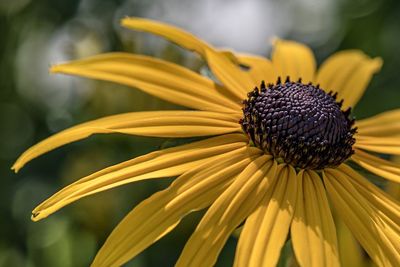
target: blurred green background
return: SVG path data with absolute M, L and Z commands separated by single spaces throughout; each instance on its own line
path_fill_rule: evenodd
M 386 110 L 400 107 L 400 52 L 400 0 L 302 0 L 298 1 L 226 0 L 187 1 L 179 0 L 68 0 L 0 0 L 0 175 L 0 266 L 38 266 L 71 267 L 87 266 L 112 229 L 132 207 L 154 192 L 166 187 L 172 180 L 164 179 L 136 183 L 86 198 L 37 223 L 30 222 L 30 212 L 39 203 L 62 187 L 81 177 L 102 168 L 166 146 L 176 145 L 176 141 L 117 135 L 97 136 L 66 146 L 39 158 L 29 164 L 17 175 L 9 171 L 13 162 L 21 152 L 49 135 L 78 123 L 103 116 L 130 111 L 180 108 L 143 94 L 137 90 L 104 82 L 94 81 L 59 75 L 48 75 L 48 68 L 51 64 L 109 51 L 125 51 L 151 55 L 184 65 L 198 71 L 204 63 L 198 57 L 159 38 L 122 29 L 118 21 L 125 16 L 137 16 L 156 19 L 176 24 L 192 32 L 216 46 L 265 55 L 270 52 L 270 40 L 275 36 L 305 42 L 313 48 L 319 62 L 337 50 L 352 48 L 361 49 L 372 56 L 381 56 L 385 62 L 381 73 L 374 78 L 367 92 L 355 110 L 356 118 L 362 118 Z M 127 266 L 172 266 L 201 215 L 201 211 L 184 220 L 177 229 L 130 262 Z M 220 257 L 218 266 L 231 266 L 236 240 L 231 238 Z M 284 261 L 281 266 L 292 264 Z

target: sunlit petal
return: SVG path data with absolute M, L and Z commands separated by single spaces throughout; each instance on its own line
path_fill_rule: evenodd
M 176 179 L 167 189 L 155 194 L 138 205 L 126 216 L 114 230 L 108 238 L 93 262 L 93 266 L 117 266 L 121 265 L 138 254 L 160 238 L 172 230 L 187 213 L 207 207 L 212 204 L 217 197 L 223 192 L 232 181 L 234 177 L 240 173 L 252 160 L 255 155 L 245 153 L 237 149 L 236 151 L 218 161 L 211 160 L 190 170 Z
M 393 220 L 400 230 L 400 202 L 396 200 L 386 193 L 374 185 L 349 166 L 345 164 L 343 164 L 337 168 L 348 177 L 348 181 L 350 181 L 365 198 L 376 207 L 377 214 L 383 212 L 384 216 L 388 216 L 392 220 Z
M 298 174 L 298 187 L 296 207 L 291 228 L 291 236 L 295 254 L 300 266 L 304 267 L 313 266 L 317 267 L 322 266 L 340 266 L 339 259 L 335 226 L 330 209 L 324 186 L 318 174 L 313 171 L 303 171 Z
M 220 156 L 237 149 L 247 150 L 246 145 L 243 135 L 224 135 L 181 146 L 158 151 L 109 167 L 83 178 L 64 188 L 42 203 L 33 210 L 32 220 L 39 220 L 48 216 L 66 205 L 83 197 L 119 186 L 125 184 L 141 180 L 165 177 L 170 177 L 179 175 L 193 168 L 206 161 Z
M 221 195 L 211 206 L 186 244 L 184 249 L 176 265 L 177 266 L 212 266 L 214 265 L 221 250 L 227 239 L 234 230 L 254 209 L 260 201 L 275 175 L 276 167 L 275 161 L 271 160 L 271 157 L 261 156 L 250 164 Z
M 297 81 L 300 77 L 304 83 L 314 82 L 314 78 L 316 70 L 316 64 L 313 52 L 310 48 L 303 44 L 292 41 L 278 39 L 275 40 L 272 54 L 272 62 L 277 75 L 284 79 L 289 76 L 292 81 Z
M 295 207 L 297 186 L 295 170 L 290 166 L 279 165 L 274 185 L 270 187 L 270 189 L 266 191 L 259 207 L 250 215 L 246 221 L 240 236 L 235 257 L 234 266 L 246 267 L 247 266 L 276 266 L 279 259 L 280 252 L 286 240 Z
M 121 114 L 107 117 L 81 124 L 60 132 L 40 142 L 23 153 L 17 160 L 12 169 L 17 171 L 23 167 L 29 161 L 47 152 L 66 144 L 86 138 L 93 134 L 118 133 L 158 137 L 184 137 L 207 136 L 223 134 L 238 131 L 240 131 L 239 119 L 232 115 L 212 112 L 194 111 L 156 111 L 152 112 L 140 112 Z
M 396 137 L 394 136 L 400 137 L 400 108 L 395 110 L 387 111 L 366 119 L 360 120 L 357 121 L 356 125 L 358 128 L 358 134 L 361 136 L 392 137 Z
M 211 46 L 191 34 L 173 26 L 164 23 L 138 18 L 124 18 L 121 23 L 124 26 L 131 29 L 143 31 L 155 34 L 163 37 L 189 50 L 195 51 L 205 58 L 215 76 L 228 88 L 229 88 L 231 93 L 240 98 L 243 98 L 247 92 L 253 89 L 254 85 L 251 79 L 250 75 L 240 70 L 240 67 L 235 64 L 227 57 L 217 51 Z
M 201 55 L 205 56 L 205 50 L 212 49 L 210 45 L 190 33 L 183 30 L 174 26 L 161 22 L 142 18 L 134 17 L 128 17 L 121 20 L 121 25 L 125 27 L 133 30 L 146 32 L 158 35 L 171 41 L 186 49 L 196 52 Z
M 400 183 L 400 166 L 398 163 L 394 163 L 375 156 L 371 154 L 358 149 L 356 149 L 354 155 L 350 158 L 355 162 L 362 167 L 375 174 L 387 179 L 395 182 Z
M 371 198 L 367 199 L 359 190 L 360 188 L 356 187 L 343 172 L 332 169 L 327 169 L 324 173 L 324 182 L 333 204 L 343 220 L 370 256 L 378 265 L 385 266 L 398 266 L 400 263 L 400 255 L 398 249 L 398 244 L 393 243 L 393 238 L 400 241 L 398 233 L 392 237 L 388 236 L 393 233 L 393 221 L 389 218 L 380 214 L 375 202 L 370 202 Z
M 137 88 L 145 92 L 173 103 L 195 109 L 222 112 L 237 112 L 239 105 L 221 94 L 218 90 L 218 86 L 212 81 L 186 68 L 158 59 L 150 57 L 125 53 L 109 53 L 54 66 L 51 68 L 51 72 L 69 74 L 90 78 L 113 82 Z
M 355 148 L 358 148 L 374 152 L 383 153 L 387 154 L 400 155 L 400 136 L 396 137 L 384 137 L 386 138 L 367 136 L 357 135 L 356 138 L 356 142 L 354 145 Z
M 372 59 L 359 50 L 348 50 L 346 51 L 342 51 L 335 54 L 328 58 L 321 66 L 317 75 L 316 82 L 320 84 L 322 88 L 328 91 L 338 92 L 338 99 L 344 99 L 343 105 L 345 108 L 355 106 L 362 96 L 370 81 L 373 75 L 380 70 L 383 63 L 380 58 L 376 58 Z
M 259 86 L 262 81 L 265 81 L 265 83 L 275 83 L 277 79 L 277 75 L 272 64 L 272 62 L 265 58 L 251 55 L 240 54 L 236 55 L 240 63 L 250 68 L 247 70 L 251 76 L 253 80 L 255 85 Z

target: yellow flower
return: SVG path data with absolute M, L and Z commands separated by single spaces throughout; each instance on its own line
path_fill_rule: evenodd
M 63 131 L 30 148 L 18 159 L 13 168 L 16 172 L 28 161 L 59 146 L 99 133 L 119 133 L 160 137 L 186 137 L 213 136 L 204 140 L 151 153 L 102 170 L 79 180 L 63 189 L 38 206 L 33 212 L 32 219 L 36 221 L 46 217 L 68 204 L 86 196 L 128 183 L 146 179 L 179 176 L 168 188 L 155 194 L 135 207 L 113 231 L 95 258 L 93 266 L 109 266 L 122 265 L 172 230 L 185 215 L 193 211 L 209 208 L 188 241 L 176 266 L 210 266 L 214 264 L 227 239 L 238 226 L 244 222 L 236 250 L 235 266 L 275 266 L 289 232 L 296 258 L 301 266 L 339 266 L 336 230 L 330 208 L 330 203 L 375 263 L 381 266 L 400 266 L 400 204 L 352 169 L 346 162 L 352 161 L 369 171 L 396 183 L 400 182 L 400 166 L 368 152 L 400 155 L 400 110 L 386 112 L 374 117 L 354 122 L 349 107 L 356 105 L 374 74 L 382 67 L 381 58 L 372 59 L 357 50 L 339 52 L 325 61 L 317 72 L 313 52 L 307 47 L 293 41 L 275 40 L 271 59 L 218 50 L 188 33 L 166 24 L 138 18 L 122 19 L 122 26 L 156 34 L 197 53 L 205 59 L 216 78 L 217 82 L 177 65 L 147 56 L 122 53 L 109 53 L 52 67 L 51 72 L 71 74 L 129 85 L 155 96 L 192 109 L 185 111 L 159 111 L 131 113 L 112 116 L 85 123 Z

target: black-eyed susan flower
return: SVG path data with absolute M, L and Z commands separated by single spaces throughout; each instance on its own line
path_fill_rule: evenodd
M 99 133 L 119 133 L 160 137 L 212 137 L 188 144 L 154 152 L 105 169 L 83 178 L 61 190 L 34 209 L 32 219 L 36 221 L 44 218 L 70 203 L 86 196 L 128 183 L 148 179 L 177 176 L 176 180 L 166 189 L 155 194 L 135 207 L 112 232 L 94 260 L 93 266 L 115 266 L 122 265 L 172 230 L 184 216 L 195 210 L 208 209 L 184 248 L 176 266 L 212 266 L 228 238 L 239 225 L 243 224 L 236 250 L 234 266 L 275 266 L 289 234 L 299 266 L 340 266 L 335 225 L 331 212 L 332 206 L 375 263 L 381 266 L 400 266 L 400 208 L 397 202 L 350 167 L 347 162 L 352 161 L 369 171 L 396 183 L 400 182 L 400 166 L 374 155 L 378 153 L 400 155 L 400 109 L 355 122 L 351 115 L 351 107 L 357 104 L 372 77 L 382 66 L 381 59 L 369 57 L 357 50 L 339 52 L 327 59 L 317 71 L 314 56 L 309 48 L 296 42 L 276 40 L 271 59 L 217 50 L 189 33 L 165 24 L 144 19 L 126 18 L 121 23 L 126 27 L 159 35 L 197 53 L 205 59 L 216 79 L 212 80 L 180 66 L 151 57 L 124 53 L 109 53 L 52 67 L 51 72 L 71 74 L 129 85 L 161 98 L 186 107 L 191 110 L 139 112 L 112 116 L 85 123 L 63 131 L 39 143 L 22 154 L 13 167 L 16 172 L 28 161 L 59 146 Z

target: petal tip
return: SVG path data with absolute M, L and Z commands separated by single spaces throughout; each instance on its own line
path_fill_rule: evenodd
M 135 27 L 139 22 L 143 22 L 147 19 L 136 17 L 132 17 L 126 16 L 120 20 L 120 24 L 122 27 L 129 28 Z M 134 28 L 136 29 L 134 30 L 140 30 L 138 29 Z
M 277 36 L 272 36 L 270 39 L 271 44 L 274 46 L 281 41 L 283 40 Z
M 39 220 L 38 215 L 41 213 L 33 211 L 32 210 L 31 219 L 31 220 L 35 222 Z
M 61 71 L 61 65 L 52 65 L 54 66 L 50 66 L 49 71 L 49 73 L 60 73 Z
M 19 166 L 19 164 L 17 162 L 13 164 L 11 168 L 11 169 L 14 173 L 18 173 L 22 166 Z
M 126 27 L 127 24 L 131 18 L 127 16 L 125 17 L 120 20 L 120 25 Z
M 372 67 L 375 72 L 376 72 L 380 71 L 383 65 L 383 59 L 380 57 L 376 57 L 372 59 Z
M 48 216 L 45 213 L 41 212 L 36 209 L 34 209 L 31 214 L 31 220 L 35 222 L 39 221 Z
M 22 168 L 25 164 L 26 162 L 23 161 L 22 156 L 22 154 L 14 163 L 11 168 L 12 171 L 14 171 L 14 173 L 18 173 Z

